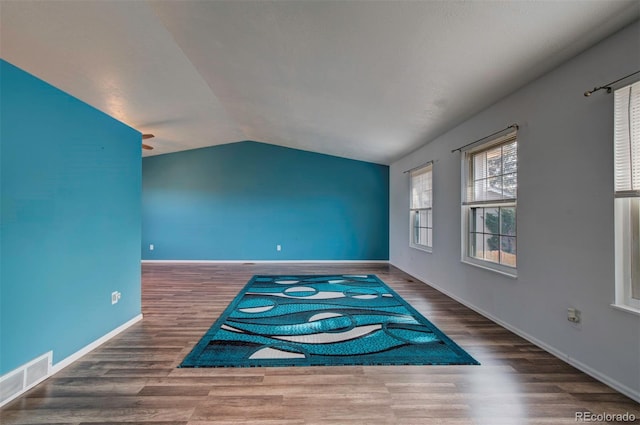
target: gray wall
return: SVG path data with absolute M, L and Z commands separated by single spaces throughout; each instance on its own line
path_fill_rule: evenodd
M 428 283 L 539 345 L 628 395 L 640 400 L 640 317 L 611 307 L 614 297 L 613 146 L 613 96 L 600 91 L 589 98 L 583 96 L 584 91 L 640 69 L 640 23 L 636 22 L 542 77 L 517 91 L 409 155 L 393 163 L 390 172 L 390 260 L 392 264 Z M 460 154 L 450 151 L 513 123 L 519 123 L 518 256 L 518 279 L 460 263 L 461 241 L 461 171 Z M 434 159 L 434 245 L 432 254 L 409 248 L 408 177 L 402 171 Z M 566 320 L 568 306 L 582 310 L 582 323 L 576 326 Z

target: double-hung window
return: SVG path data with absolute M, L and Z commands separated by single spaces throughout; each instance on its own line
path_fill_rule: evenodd
M 516 131 L 507 134 L 467 150 L 463 152 L 463 200 L 462 204 L 463 214 L 463 246 L 462 261 L 515 276 L 517 261 L 516 249 L 517 243 L 516 220 L 517 185 L 517 146 Z
M 640 313 L 640 81 L 616 90 L 614 96 L 614 129 L 615 211 L 615 279 L 616 283 L 615 298 L 615 305 L 628 310 Z
M 428 164 L 410 172 L 410 246 L 428 251 L 432 251 L 433 214 L 432 210 L 433 204 L 433 184 L 432 175 L 433 163 Z

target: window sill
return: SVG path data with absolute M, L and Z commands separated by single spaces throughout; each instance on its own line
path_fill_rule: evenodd
M 410 244 L 409 246 L 414 249 L 429 253 L 432 253 L 432 247 L 426 247 L 426 246 Z
M 623 311 L 640 316 L 640 309 L 621 304 L 611 304 L 611 307 Z
M 490 271 L 515 279 L 519 276 L 517 274 L 517 270 L 513 269 L 508 269 L 494 266 L 488 263 L 477 261 L 470 258 L 464 258 L 460 261 L 463 263 L 476 267 Z

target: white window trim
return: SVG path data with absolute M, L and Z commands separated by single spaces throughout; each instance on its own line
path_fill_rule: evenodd
M 612 306 L 622 310 L 640 315 L 640 300 L 632 298 L 631 293 L 631 252 L 632 236 L 629 230 L 631 227 L 631 215 L 629 212 L 628 198 L 615 199 L 615 300 Z
M 431 173 L 432 184 L 431 191 L 431 206 L 427 208 L 412 208 L 412 203 L 410 197 L 409 214 L 409 245 L 410 247 L 424 252 L 431 253 L 433 252 L 433 224 L 434 220 L 433 211 L 434 198 L 433 181 L 433 162 L 431 161 L 425 164 L 409 171 L 409 195 L 412 196 L 412 188 L 411 177 L 413 172 L 417 172 L 427 168 L 430 168 L 429 172 Z M 413 220 L 413 212 L 427 210 L 431 212 L 431 217 L 432 227 L 430 228 L 432 232 L 432 244 L 431 246 L 414 243 L 413 238 L 414 233 Z
M 635 216 L 631 209 L 632 203 L 640 202 L 640 194 L 637 177 L 633 177 L 633 170 L 638 164 L 631 165 L 634 161 L 631 149 L 636 149 L 638 145 L 637 121 L 630 123 L 631 115 L 620 117 L 629 119 L 619 119 L 619 113 L 625 114 L 629 111 L 638 111 L 638 90 L 640 90 L 640 82 L 636 81 L 617 90 L 614 95 L 614 163 L 615 197 L 614 201 L 615 271 L 615 291 L 613 307 L 622 311 L 640 315 L 640 299 L 632 298 L 632 267 L 637 274 L 640 267 L 638 255 L 638 240 L 634 238 L 634 226 L 635 228 L 635 238 L 639 237 L 639 217 Z M 627 99 L 629 106 L 617 103 L 619 99 Z M 628 96 L 633 92 L 633 101 Z M 629 145 L 629 157 L 626 149 Z M 629 94 L 622 92 L 627 89 Z M 619 107 L 624 108 L 620 112 Z M 621 122 L 622 126 L 617 125 Z
M 518 215 L 517 200 L 517 188 L 516 191 L 516 197 L 513 201 L 491 202 L 480 202 L 476 205 L 462 205 L 461 212 L 461 262 L 468 265 L 480 268 L 514 278 L 518 278 L 517 267 L 512 267 L 486 260 L 482 260 L 469 255 L 470 214 L 472 207 L 515 207 L 516 213 L 516 224 Z M 461 166 L 461 180 L 462 184 L 461 193 L 462 200 L 464 201 L 470 177 L 469 157 L 473 154 L 504 143 L 513 138 L 517 138 L 517 132 L 512 131 L 480 145 L 474 145 L 469 149 L 462 151 Z M 516 240 L 519 239 L 516 232 Z

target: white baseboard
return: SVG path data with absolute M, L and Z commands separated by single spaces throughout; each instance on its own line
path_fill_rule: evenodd
M 261 264 L 307 263 L 334 264 L 359 264 L 357 263 L 366 264 L 388 264 L 389 260 L 141 260 L 141 263 L 164 263 L 169 264 L 173 263 L 180 264 L 246 264 L 248 263 Z
M 558 349 L 499 319 L 491 314 L 451 293 L 445 289 L 437 285 L 432 284 L 425 279 L 419 276 L 415 276 L 394 265 L 396 267 L 458 302 L 490 320 L 539 347 L 583 372 L 616 390 L 634 400 L 640 403 L 640 392 L 633 389 L 605 375 L 585 364 L 575 359 Z
M 116 328 L 108 333 L 82 348 L 76 352 L 55 364 L 52 367 L 50 376 L 54 375 L 80 358 L 125 330 L 136 323 L 143 319 L 143 315 L 139 314 L 130 320 Z
M 51 360 L 53 355 L 52 350 L 18 368 L 0 377 L 0 382 L 4 382 L 21 373 L 25 373 L 25 381 L 26 379 L 26 373 L 32 365 L 44 359 L 48 360 L 48 367 L 46 373 L 35 381 L 24 386 L 20 389 L 1 401 L 0 407 L 4 406 L 41 382 L 54 375 L 80 358 L 117 335 L 142 319 L 144 315 L 140 314 L 135 317 L 67 357 L 54 365 L 51 365 Z

